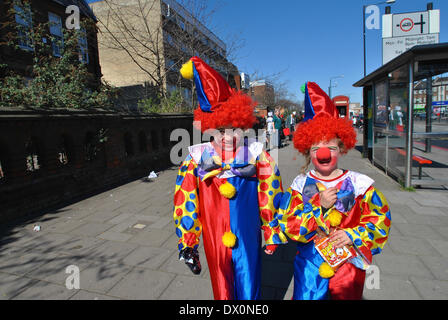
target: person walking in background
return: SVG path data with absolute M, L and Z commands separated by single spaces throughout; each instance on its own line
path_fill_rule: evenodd
M 274 138 L 274 131 L 275 133 L 274 122 L 273 114 L 272 112 L 268 112 L 268 115 L 266 120 L 267 132 L 267 145 L 269 146 L 276 147 L 276 141 Z
M 289 115 L 288 116 L 286 122 L 288 127 L 290 131 L 289 139 L 291 142 L 292 138 L 296 123 L 296 111 L 294 111 Z
M 279 106 L 275 108 L 273 120 L 274 122 L 274 138 L 276 142 L 276 147 L 281 148 L 282 145 L 281 141 L 281 137 L 282 121 L 280 117 L 280 108 Z

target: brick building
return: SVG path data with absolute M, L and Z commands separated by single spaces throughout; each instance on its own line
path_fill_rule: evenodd
M 71 15 L 66 13 L 66 8 L 71 5 L 75 5 L 79 9 L 81 26 L 84 21 L 90 22 L 92 27 L 87 29 L 81 28 L 82 35 L 79 40 L 79 57 L 80 61 L 87 64 L 89 72 L 94 75 L 96 79 L 101 79 L 101 70 L 99 61 L 97 37 L 97 32 L 95 27 L 96 19 L 92 11 L 86 3 L 82 0 L 0 0 L 0 25 L 0 39 L 5 39 L 9 36 L 12 36 L 14 44 L 17 48 L 1 42 L 0 49 L 0 64 L 8 65 L 5 71 L 13 71 L 24 76 L 32 77 L 33 53 L 37 44 L 33 42 L 31 35 L 33 28 L 42 23 L 46 23 L 50 22 L 50 27 L 48 31 L 48 36 L 41 39 L 45 43 L 49 43 L 51 36 L 62 39 L 62 31 L 66 26 L 66 19 Z M 52 43 L 52 53 L 54 57 L 60 57 L 63 42 Z
M 267 114 L 268 108 L 273 108 L 275 103 L 275 92 L 274 88 L 272 84 L 265 80 L 258 80 L 250 82 L 250 86 L 249 93 L 253 100 L 257 101 L 258 104 L 256 108 L 260 116 L 266 116 Z

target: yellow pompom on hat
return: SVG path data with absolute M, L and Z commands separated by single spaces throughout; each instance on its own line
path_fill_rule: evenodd
M 204 132 L 210 129 L 215 129 L 229 126 L 235 128 L 248 129 L 253 127 L 258 121 L 254 114 L 254 108 L 257 103 L 248 95 L 231 87 L 225 78 L 218 72 L 197 56 L 193 56 L 186 63 L 182 65 L 180 72 L 183 78 L 193 80 L 195 85 L 198 107 L 193 112 L 195 128 Z
M 189 61 L 183 64 L 180 70 L 180 72 L 183 78 L 191 80 L 194 77 L 193 62 L 194 61 L 190 60 Z
M 235 246 L 237 238 L 231 231 L 228 231 L 224 233 L 222 237 L 222 241 L 225 246 L 229 248 L 233 248 Z
M 320 265 L 319 270 L 319 275 L 323 278 L 330 278 L 334 276 L 335 272 L 331 266 L 326 262 L 324 262 Z

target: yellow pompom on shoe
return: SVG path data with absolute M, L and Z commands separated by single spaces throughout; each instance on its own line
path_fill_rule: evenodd
M 235 235 L 230 231 L 226 232 L 225 232 L 222 237 L 222 241 L 225 246 L 229 248 L 233 248 L 234 247 L 236 243 L 236 239 L 237 239 Z
M 333 227 L 339 226 L 341 222 L 342 218 L 342 214 L 339 212 L 333 209 L 329 214 L 328 217 L 330 224 Z
M 235 188 L 231 183 L 227 182 L 226 182 L 219 186 L 219 190 L 221 194 L 222 195 L 227 198 L 230 199 L 234 197 L 236 193 L 236 189 Z
M 183 78 L 192 80 L 194 76 L 193 68 L 193 64 L 192 60 L 190 60 L 181 66 L 180 72 Z
M 329 278 L 333 277 L 335 273 L 333 269 L 327 262 L 324 262 L 320 265 L 319 270 L 319 275 L 323 278 Z

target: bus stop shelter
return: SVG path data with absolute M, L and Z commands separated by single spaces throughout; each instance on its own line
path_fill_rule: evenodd
M 400 182 L 405 187 L 448 187 L 448 42 L 439 44 L 415 46 L 387 63 L 357 82 L 353 86 L 363 88 L 364 137 L 363 144 L 363 155 L 371 160 L 374 165 L 380 168 Z

